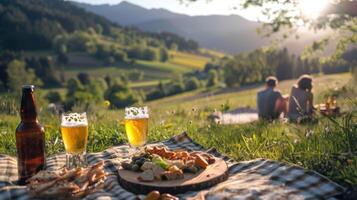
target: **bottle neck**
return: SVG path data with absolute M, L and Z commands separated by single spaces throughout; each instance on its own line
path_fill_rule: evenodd
M 21 103 L 20 114 L 22 123 L 23 122 L 37 122 L 37 113 L 34 96 L 32 90 L 23 90 L 22 98 Z

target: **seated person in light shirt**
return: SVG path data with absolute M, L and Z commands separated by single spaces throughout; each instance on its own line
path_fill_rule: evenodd
M 275 89 L 278 85 L 278 81 L 276 77 L 271 76 L 266 79 L 266 84 L 265 89 L 262 90 L 258 92 L 257 96 L 257 100 L 258 114 L 260 119 L 271 120 L 277 119 L 280 117 L 281 113 L 286 113 L 287 107 L 286 102 L 282 95 L 280 91 Z

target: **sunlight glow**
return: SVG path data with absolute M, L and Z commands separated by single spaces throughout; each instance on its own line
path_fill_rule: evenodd
M 321 12 L 328 5 L 329 1 L 330 0 L 298 0 L 298 4 L 297 4 L 303 16 L 309 18 L 315 19 L 318 18 Z

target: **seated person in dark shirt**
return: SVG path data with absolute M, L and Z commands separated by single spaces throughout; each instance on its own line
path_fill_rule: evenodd
M 287 107 L 286 102 L 279 91 L 275 89 L 278 84 L 278 81 L 276 77 L 271 76 L 266 79 L 266 88 L 258 92 L 257 97 L 257 102 L 258 112 L 259 118 L 269 120 L 273 120 L 279 118 L 280 114 L 282 113 L 286 114 Z

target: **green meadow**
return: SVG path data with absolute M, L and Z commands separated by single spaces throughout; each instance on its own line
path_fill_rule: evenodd
M 213 111 L 226 109 L 231 110 L 235 108 L 249 106 L 255 109 L 256 94 L 257 90 L 261 89 L 263 85 L 254 85 L 241 88 L 200 90 L 186 93 L 154 101 L 142 103 L 150 107 L 149 142 L 161 141 L 186 131 L 190 137 L 207 148 L 213 147 L 238 161 L 248 160 L 258 158 L 266 158 L 295 164 L 318 172 L 345 186 L 350 186 L 357 183 L 357 158 L 353 152 L 357 152 L 356 101 L 355 93 L 344 92 L 345 96 L 340 96 L 337 101 L 342 108 L 342 116 L 335 118 L 328 118 L 318 115 L 319 122 L 315 124 L 295 124 L 279 121 L 271 123 L 263 122 L 257 122 L 241 125 L 220 125 L 212 122 L 207 118 Z M 114 145 L 118 145 L 127 142 L 122 120 L 124 115 L 123 110 L 109 110 L 103 106 L 88 107 L 89 125 L 89 134 L 88 152 L 98 152 Z M 38 91 L 39 119 L 46 129 L 46 150 L 48 156 L 64 152 L 64 148 L 60 132 L 59 116 L 52 114 L 48 111 L 46 102 L 42 101 L 41 96 L 43 92 Z M 0 152 L 14 156 L 16 155 L 15 140 L 15 129 L 20 120 L 17 112 L 18 102 L 6 105 L 14 111 L 0 115 Z M 352 83 L 351 74 L 337 74 L 333 75 L 319 76 L 314 77 L 315 104 L 323 101 L 325 96 L 343 90 L 349 91 Z M 287 93 L 296 80 L 282 81 L 279 86 L 283 93 Z

